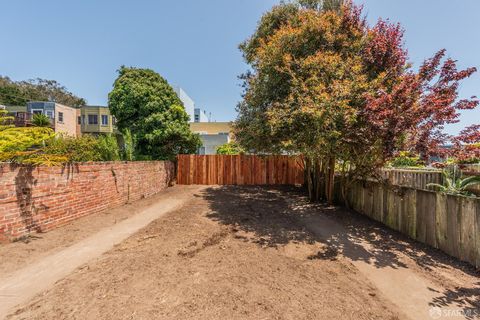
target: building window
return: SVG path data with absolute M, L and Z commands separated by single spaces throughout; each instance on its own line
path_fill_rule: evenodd
M 108 115 L 102 115 L 101 118 L 102 116 L 101 120 L 102 118 L 102 125 L 104 126 L 108 126 Z
M 63 116 L 63 112 L 58 112 L 58 121 L 59 123 L 63 123 L 63 119 L 64 121 Z
M 88 115 L 88 124 L 95 125 L 99 124 L 98 123 L 98 115 Z
M 197 114 L 195 114 L 194 119 L 195 122 L 199 122 L 200 120 L 200 116 Z
M 54 112 L 50 110 L 47 110 L 46 113 L 47 116 L 52 119 L 54 118 Z
M 83 117 L 79 116 L 77 118 L 78 125 L 81 125 L 82 123 L 82 118 Z

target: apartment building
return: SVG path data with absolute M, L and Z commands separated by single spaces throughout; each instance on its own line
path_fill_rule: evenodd
M 200 147 L 197 153 L 203 155 L 209 155 L 216 154 L 217 147 L 232 141 L 231 126 L 230 122 L 191 122 L 190 127 L 191 131 L 199 134 L 202 142 L 202 147 Z
M 80 110 L 80 114 L 77 119 L 77 123 L 80 127 L 81 134 L 95 134 L 93 135 L 113 133 L 114 129 L 114 117 L 110 113 L 109 108 L 105 106 L 83 106 Z

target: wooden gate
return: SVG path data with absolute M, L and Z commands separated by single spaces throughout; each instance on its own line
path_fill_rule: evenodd
M 177 184 L 186 185 L 190 185 L 194 184 L 199 185 L 296 185 L 303 184 L 304 180 L 304 173 L 303 162 L 300 157 L 279 155 L 273 156 L 239 155 L 178 155 L 177 180 Z

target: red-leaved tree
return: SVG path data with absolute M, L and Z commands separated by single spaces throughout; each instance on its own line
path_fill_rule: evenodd
M 480 125 L 476 124 L 468 127 L 461 131 L 459 135 L 453 138 L 453 147 L 450 151 L 449 155 L 454 157 L 460 162 L 468 163 L 471 162 L 480 162 Z
M 391 157 L 396 150 L 404 149 L 418 153 L 425 161 L 432 155 L 441 153 L 441 147 L 450 137 L 443 132 L 444 125 L 459 122 L 460 110 L 474 109 L 480 103 L 476 97 L 458 100 L 458 90 L 461 80 L 468 78 L 475 72 L 477 68 L 468 68 L 464 70 L 457 70 L 456 62 L 451 57 L 444 60 L 445 50 L 440 50 L 434 57 L 425 61 L 417 73 L 410 71 L 399 77 L 399 81 L 393 83 L 391 91 L 383 91 L 368 95 L 366 105 L 363 114 L 372 124 L 372 133 L 383 137 L 385 157 Z M 389 33 L 393 34 L 392 39 L 396 38 L 401 32 L 398 26 L 382 26 L 390 29 Z M 402 61 L 405 52 L 397 51 L 397 57 L 389 59 L 393 61 Z M 388 70 L 397 70 L 396 66 L 391 64 Z M 401 38 L 394 43 L 400 42 Z

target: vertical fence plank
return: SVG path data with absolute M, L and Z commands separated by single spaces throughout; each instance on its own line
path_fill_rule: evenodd
M 436 193 L 436 236 L 437 248 L 445 252 L 449 252 L 448 242 L 448 238 L 447 236 L 448 232 L 447 227 L 448 223 L 447 206 L 447 195 L 440 193 Z
M 383 187 L 381 184 L 377 184 L 374 186 L 373 193 L 374 202 L 373 207 L 373 219 L 380 222 L 383 221 Z
M 177 183 L 186 185 L 190 184 L 209 185 L 245 185 L 303 184 L 304 180 L 303 165 L 302 158 L 286 156 L 265 156 L 243 155 L 179 155 L 177 158 Z
M 431 246 L 436 248 L 436 215 L 435 211 L 436 207 L 436 193 L 432 192 L 427 192 L 426 195 L 427 196 L 426 207 L 424 213 L 426 216 L 426 243 Z
M 449 252 L 446 252 L 454 256 L 459 257 L 459 237 L 458 214 L 461 198 L 456 197 L 451 195 L 447 195 L 447 238 L 449 245 Z
M 416 239 L 421 242 L 425 243 L 426 241 L 426 226 L 425 215 L 423 214 L 426 208 L 426 204 L 427 200 L 426 192 L 419 190 L 417 192 L 416 210 L 417 214 L 416 218 L 416 227 L 417 225 L 416 232 Z
M 391 228 L 396 230 L 396 196 L 394 191 L 389 189 L 387 191 L 387 198 L 386 203 L 387 203 L 386 207 L 385 218 L 385 224 Z
M 476 200 L 469 198 L 464 198 L 461 206 L 459 211 L 460 251 L 460 259 L 468 262 L 474 264 L 475 262 L 475 222 Z
M 480 266 L 480 201 L 476 201 L 475 220 L 475 228 L 474 232 L 475 240 L 475 252 L 476 260 L 475 265 L 478 269 Z
M 413 239 L 416 239 L 417 225 L 417 214 L 416 207 L 417 195 L 417 191 L 413 189 L 409 189 L 407 192 L 407 202 L 406 206 L 407 218 L 407 233 L 405 233 Z
M 372 217 L 373 217 L 373 189 L 371 185 L 367 185 L 364 191 L 364 212 L 367 216 Z

